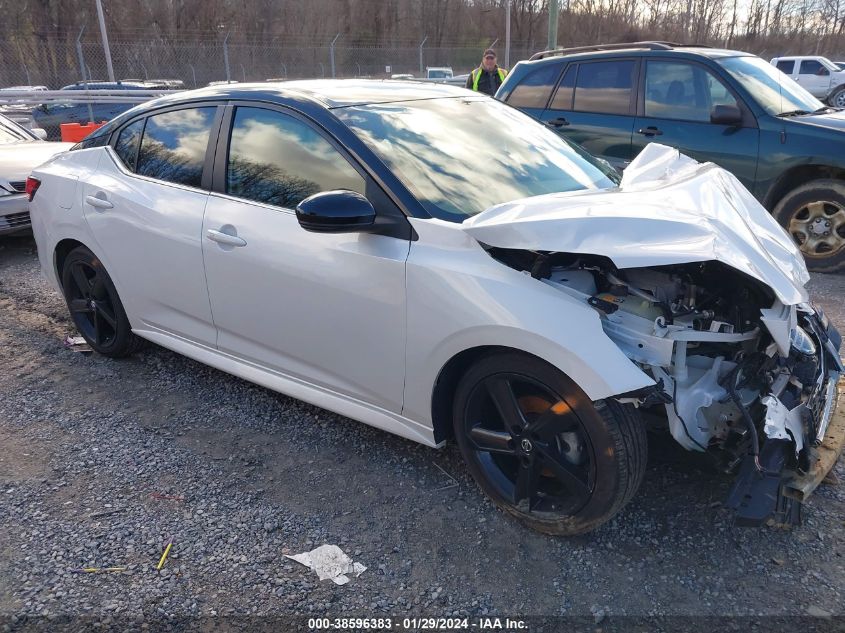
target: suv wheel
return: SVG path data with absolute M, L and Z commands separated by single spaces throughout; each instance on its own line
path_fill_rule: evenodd
M 576 535 L 593 530 L 616 515 L 632 497 L 642 481 L 647 461 L 647 441 L 643 424 L 635 408 L 612 400 L 592 402 L 577 385 L 556 368 L 537 358 L 514 352 L 504 352 L 485 357 L 468 370 L 459 382 L 453 408 L 455 437 L 470 472 L 482 490 L 501 508 L 535 530 L 554 535 Z
M 845 182 L 830 179 L 812 181 L 791 191 L 776 205 L 773 214 L 780 224 L 785 227 L 797 242 L 805 258 L 809 270 L 817 272 L 835 272 L 845 269 Z

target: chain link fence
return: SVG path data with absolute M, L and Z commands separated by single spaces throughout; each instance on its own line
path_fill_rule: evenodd
M 427 66 L 452 66 L 455 75 L 466 73 L 479 64 L 482 52 L 487 45 L 447 47 L 431 47 L 408 44 L 396 46 L 294 46 L 274 43 L 234 44 L 221 39 L 212 41 L 185 42 L 111 41 L 111 55 L 116 80 L 179 80 L 188 88 L 200 87 L 214 81 L 264 81 L 268 79 L 386 77 L 392 74 L 412 74 L 420 78 Z M 100 41 L 64 41 L 48 45 L 0 40 L 0 87 L 24 85 L 31 86 L 43 85 L 53 89 L 85 80 L 108 80 L 107 63 Z M 537 47 L 518 43 L 511 48 L 511 65 L 537 51 Z M 500 63 L 504 64 L 504 50 L 499 44 Z

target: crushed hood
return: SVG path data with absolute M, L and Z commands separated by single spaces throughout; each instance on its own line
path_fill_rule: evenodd
M 807 302 L 808 296 L 804 286 L 809 277 L 802 254 L 786 232 L 732 174 L 711 163 L 701 164 L 668 146 L 649 144 L 625 170 L 620 186 L 616 189 L 549 194 L 500 204 L 464 221 L 461 228 L 479 241 L 492 247 L 579 253 L 607 256 L 619 269 L 717 260 L 745 273 L 769 286 L 784 305 Z

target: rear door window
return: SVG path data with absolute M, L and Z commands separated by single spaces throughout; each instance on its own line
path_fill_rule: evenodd
M 121 131 L 115 144 L 115 152 L 123 163 L 129 170 L 135 172 L 137 165 L 137 159 L 139 147 L 145 119 L 140 119 L 124 127 Z
M 787 74 L 792 74 L 795 64 L 794 60 L 783 60 L 777 62 L 776 67 L 783 72 Z
M 513 90 L 507 100 L 507 104 L 520 108 L 535 108 L 540 109 L 545 108 L 558 77 L 561 69 L 561 64 L 549 64 L 544 67 L 537 69 L 526 76 L 522 82 Z
M 148 117 L 137 160 L 137 174 L 168 182 L 200 188 L 201 184 L 203 167 L 216 109 L 212 106 L 177 110 L 154 115 Z
M 574 64 L 569 66 L 565 74 L 561 80 L 550 107 L 550 109 L 557 110 L 571 110 L 575 84 L 575 79 L 577 72 L 577 68 Z
M 632 60 L 611 60 L 613 61 L 593 62 L 580 64 L 576 81 L 573 108 L 576 111 L 611 114 L 629 114 L 634 82 L 634 71 L 637 64 Z

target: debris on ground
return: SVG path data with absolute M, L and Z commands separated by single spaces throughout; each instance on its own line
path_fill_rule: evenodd
M 119 572 L 126 571 L 128 567 L 122 566 L 116 566 L 116 567 L 94 568 L 96 567 L 83 568 L 79 568 L 71 569 L 69 573 L 96 573 Z
M 319 580 L 330 579 L 337 585 L 344 585 L 350 580 L 347 574 L 352 574 L 356 577 L 360 576 L 367 568 L 360 563 L 355 562 L 336 545 L 321 545 L 313 550 L 301 554 L 285 556 L 310 568 L 317 573 Z
M 160 559 L 157 565 L 156 570 L 161 570 L 163 567 L 171 549 L 173 544 L 172 537 L 168 542 Z
M 90 347 L 82 336 L 68 336 L 64 339 L 64 346 L 72 351 L 86 354 L 94 352 L 91 347 Z

